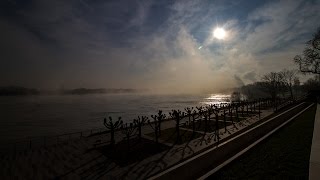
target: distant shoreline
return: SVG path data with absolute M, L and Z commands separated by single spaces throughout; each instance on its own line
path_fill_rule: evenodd
M 94 94 L 110 94 L 127 93 L 134 93 L 139 92 L 135 89 L 106 89 L 102 88 L 96 89 L 78 88 L 77 89 L 65 90 L 63 90 L 61 94 L 76 95 Z
M 7 86 L 5 87 L 0 87 L 0 96 L 21 96 L 36 95 L 40 94 L 40 91 L 36 89 L 32 88 L 28 88 L 17 86 Z
M 90 88 L 79 88 L 63 90 L 49 91 L 43 91 L 33 88 L 29 88 L 18 86 L 7 86 L 3 87 L 0 87 L 0 96 L 22 96 L 43 95 L 77 95 L 98 94 L 111 94 L 132 93 L 137 93 L 142 91 L 134 89 L 128 88 L 109 88 L 111 89 L 103 88 L 92 89 Z

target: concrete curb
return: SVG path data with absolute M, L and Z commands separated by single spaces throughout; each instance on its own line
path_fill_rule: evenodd
M 310 158 L 309 165 L 309 179 L 312 180 L 318 180 L 320 177 L 320 105 L 318 104 L 317 103 L 317 107 L 314 124 L 314 128 L 312 142 Z

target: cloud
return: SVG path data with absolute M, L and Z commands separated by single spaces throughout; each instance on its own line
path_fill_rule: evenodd
M 151 1 L 138 1 L 138 6 L 136 12 L 134 16 L 130 21 L 130 25 L 133 26 L 139 26 L 143 25 L 143 24 L 147 17 L 149 12 L 150 8 L 151 7 L 153 2 Z
M 292 58 L 303 49 L 305 43 L 317 27 L 314 23 L 320 18 L 320 16 L 316 9 L 320 9 L 320 5 L 319 1 L 272 1 L 274 2 L 267 3 L 248 14 L 245 25 L 244 26 L 237 22 L 233 27 L 234 35 L 231 42 L 224 43 L 225 47 L 218 50 L 221 59 L 226 63 L 221 67 L 241 76 L 246 84 L 260 79 L 254 79 L 247 78 L 254 68 L 258 78 L 265 73 L 272 71 L 278 71 L 284 68 L 295 68 Z
M 0 80 L 3 84 L 8 85 L 17 85 L 34 86 L 34 82 L 36 82 L 38 86 L 36 87 L 47 86 L 46 82 L 50 82 L 55 70 L 50 68 L 55 67 L 54 54 L 50 54 L 50 50 L 42 46 L 38 39 L 30 33 L 21 29 L 22 28 L 0 18 L 0 26 L 1 30 L 0 37 L 1 41 L 0 45 L 1 53 L 1 59 L 0 71 L 1 73 Z M 21 42 L 28 44 L 28 46 L 24 46 Z
M 243 78 L 252 82 L 253 82 L 257 81 L 256 76 L 256 75 L 255 71 L 250 71 L 252 72 L 249 72 L 245 74 L 244 74 Z
M 146 89 L 151 89 L 155 92 L 181 92 L 185 93 L 212 92 L 256 81 L 263 73 L 280 70 L 285 67 L 294 67 L 291 58 L 303 48 L 303 44 L 315 28 L 315 24 L 320 17 L 317 11 L 320 7 L 318 1 L 266 1 L 263 6 L 258 7 L 241 18 L 231 13 L 235 11 L 241 11 L 241 4 L 218 1 L 211 2 L 192 0 L 170 2 L 148 1 L 88 1 L 84 0 L 60 1 L 47 1 L 37 0 L 28 6 L 17 10 L 14 17 L 2 17 L 0 26 L 7 29 L 0 34 L 5 40 L 1 44 L 7 52 L 20 52 L 13 55 L 5 55 L 10 61 L 1 62 L 1 67 L 11 66 L 11 71 L 2 70 L 2 82 L 8 83 L 21 82 L 36 87 L 41 86 L 55 88 L 62 86 L 67 87 L 128 87 Z M 223 26 L 229 35 L 225 41 L 218 41 L 212 38 L 212 30 L 217 26 Z M 11 40 L 5 37 L 16 37 Z
M 304 1 L 291 1 L 284 0 L 280 1 L 276 1 L 268 4 L 262 7 L 257 9 L 248 16 L 248 19 L 250 23 L 249 26 L 254 28 L 252 33 L 248 32 L 243 32 L 247 34 L 245 41 L 246 47 L 254 53 L 260 53 L 267 52 L 271 49 L 271 53 L 277 50 L 281 51 L 280 50 L 297 42 L 297 38 L 309 33 L 311 30 L 315 29 L 315 25 L 311 22 L 315 22 L 320 17 L 317 11 L 314 7 L 319 7 L 319 3 L 311 3 L 313 2 L 304 3 Z M 254 26 L 250 25 L 256 21 L 260 21 L 265 23 Z
M 172 44 L 172 48 L 174 48 L 174 52 L 172 56 L 170 54 L 157 60 L 161 61 L 161 64 L 153 69 L 152 78 L 150 82 L 150 87 L 155 87 L 155 89 L 161 89 L 161 91 L 170 92 L 187 92 L 191 93 L 200 92 L 207 92 L 220 90 L 224 88 L 230 88 L 234 86 L 235 82 L 232 78 L 228 77 L 227 72 L 217 72 L 213 71 L 212 67 L 214 64 L 210 55 L 202 52 L 198 50 L 199 45 L 196 41 L 184 27 L 182 27 L 178 33 L 177 37 Z M 168 46 L 164 47 L 158 46 L 157 49 L 157 53 L 166 54 Z M 158 82 L 160 84 L 154 84 Z

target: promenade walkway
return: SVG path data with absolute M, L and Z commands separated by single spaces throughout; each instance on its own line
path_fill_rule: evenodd
M 317 104 L 317 108 L 315 117 L 314 128 L 312 143 L 311 153 L 310 157 L 309 172 L 309 179 L 312 180 L 318 180 L 320 177 L 320 104 Z
M 111 134 L 104 134 L 83 138 L 58 145 L 37 149 L 33 149 L 0 157 L 0 179 L 50 179 L 54 178 L 61 179 L 145 179 L 153 174 L 155 174 L 193 156 L 204 149 L 212 146 L 217 140 L 213 138 L 214 132 L 210 132 L 202 135 L 198 138 L 184 144 L 175 144 L 163 142 L 160 140 L 161 144 L 167 145 L 169 149 L 156 154 L 139 161 L 134 162 L 124 166 L 116 164 L 113 160 L 99 149 L 93 149 L 94 145 L 97 140 L 109 140 Z M 232 125 L 227 126 L 227 131 L 221 128 L 220 135 L 221 141 L 226 138 L 259 121 L 272 113 L 272 109 L 267 109 L 262 111 L 260 120 L 256 114 Z M 154 139 L 150 134 L 154 131 L 148 126 L 143 128 L 144 139 Z M 164 131 L 174 127 L 174 121 L 168 121 L 163 123 L 161 127 Z M 117 132 L 115 136 L 117 142 L 123 141 L 123 134 Z M 182 127 L 181 131 L 185 130 Z
M 312 139 L 313 137 L 313 149 L 317 145 L 318 148 L 312 150 L 313 155 L 311 155 L 310 172 L 310 179 L 319 179 L 320 171 L 320 145 L 320 126 L 319 128 L 320 120 L 320 107 L 313 106 L 304 112 L 288 124 L 253 148 L 217 172 L 207 178 L 208 179 L 307 179 L 309 175 L 309 164 Z M 313 136 L 313 129 L 315 129 L 316 136 Z M 317 110 L 317 118 L 314 117 Z

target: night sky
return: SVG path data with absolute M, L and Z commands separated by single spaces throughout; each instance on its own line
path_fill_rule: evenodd
M 263 74 L 272 71 L 278 71 L 284 68 L 296 68 L 292 60 L 294 56 L 301 53 L 305 45 L 320 24 L 320 0 L 268 0 L 264 1 L 250 0 L 231 1 L 219 0 L 186 0 L 174 1 L 166 0 L 55 0 L 1 0 L 0 5 L 0 51 L 1 55 L 0 68 L 0 86 L 15 85 L 47 89 L 86 87 L 91 88 L 127 88 L 150 89 L 164 92 L 196 92 L 213 91 L 223 88 L 227 88 L 249 83 L 259 80 Z M 220 40 L 213 37 L 213 30 L 219 26 L 226 31 L 226 39 Z

